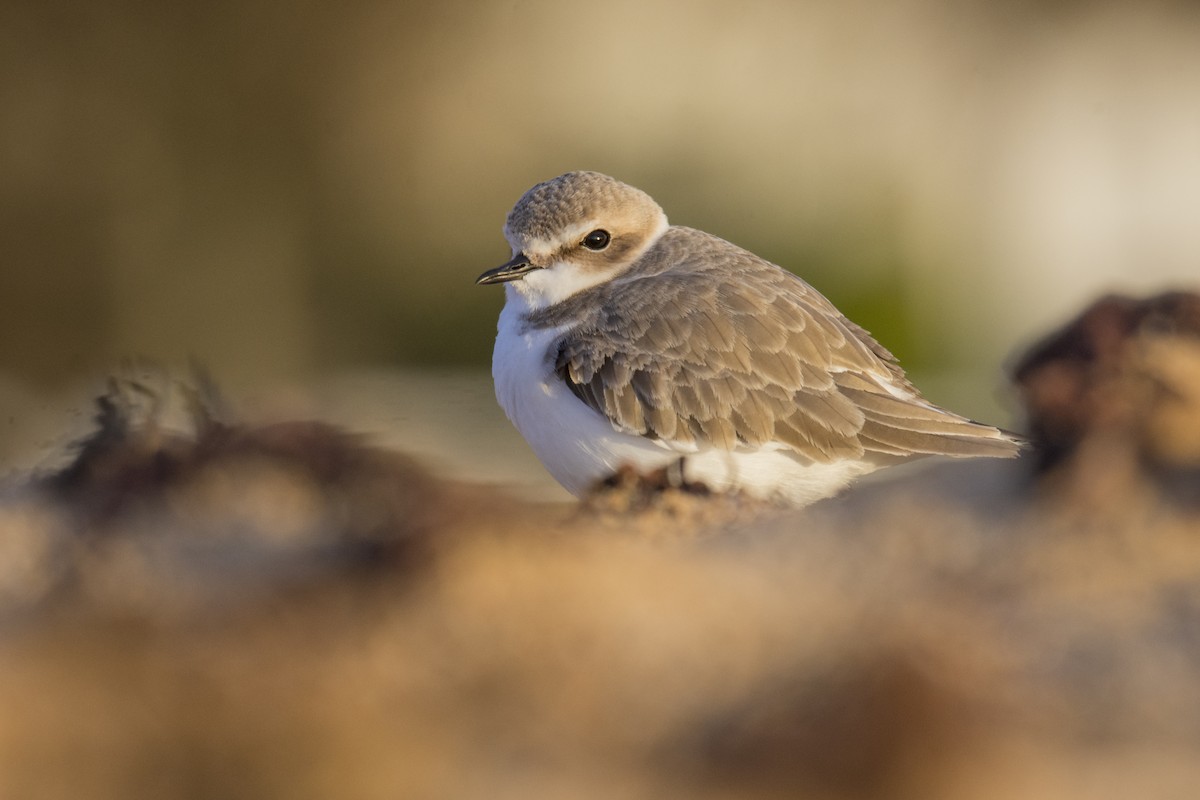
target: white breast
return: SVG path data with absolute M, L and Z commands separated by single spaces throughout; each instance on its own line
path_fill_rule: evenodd
M 761 448 L 728 451 L 712 448 L 699 450 L 692 444 L 674 444 L 617 431 L 608 419 L 575 397 L 554 372 L 552 345 L 569 326 L 551 329 L 525 330 L 521 320 L 529 307 L 522 294 L 506 286 L 506 304 L 500 316 L 493 360 L 493 374 L 498 402 L 546 468 L 567 490 L 578 496 L 625 464 L 643 471 L 658 470 L 685 455 L 685 476 L 721 492 L 735 487 L 764 498 L 778 495 L 799 506 L 836 493 L 854 478 L 874 468 L 863 461 L 843 461 L 830 464 L 803 463 L 782 445 L 769 444 Z
M 578 495 L 625 463 L 643 469 L 655 469 L 678 457 L 650 440 L 617 432 L 607 419 L 574 396 L 563 382 L 554 375 L 551 346 L 565 328 L 523 330 L 522 319 L 528 307 L 520 294 L 509 288 L 505 307 L 500 315 L 493 361 L 493 374 L 498 402 L 550 473 L 571 493 Z

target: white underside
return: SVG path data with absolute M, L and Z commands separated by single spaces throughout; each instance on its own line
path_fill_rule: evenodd
M 755 496 L 803 505 L 836 493 L 856 478 L 875 469 L 873 464 L 850 460 L 825 464 L 805 462 L 780 444 L 731 451 L 649 439 L 617 431 L 607 419 L 581 401 L 554 375 L 548 347 L 564 330 L 560 328 L 521 332 L 521 317 L 529 307 L 524 296 L 511 285 L 506 288 L 507 302 L 500 316 L 493 361 L 493 374 L 498 402 L 553 477 L 577 497 L 625 464 L 644 472 L 666 466 L 684 456 L 684 474 L 687 480 L 701 482 L 716 491 L 739 489 Z

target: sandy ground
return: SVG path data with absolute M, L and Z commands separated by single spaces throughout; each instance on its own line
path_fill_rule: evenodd
M 486 382 L 464 377 L 359 376 L 235 411 L 199 379 L 169 371 L 122 374 L 79 419 L 89 438 L 53 469 L 11 471 L 0 489 L 0 797 L 389 798 L 997 798 L 1192 797 L 1200 783 L 1200 456 L 1200 355 L 1187 320 L 1169 305 L 1100 307 L 1024 361 L 1018 379 L 1041 444 L 1018 461 L 933 464 L 799 511 L 655 486 L 630 474 L 578 504 L 538 488 L 541 472 L 495 416 Z M 502 489 L 468 456 L 486 451 L 512 480 Z

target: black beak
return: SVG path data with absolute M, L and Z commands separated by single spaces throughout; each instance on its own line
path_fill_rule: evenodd
M 531 264 L 528 258 L 522 253 L 518 252 L 511 260 L 500 266 L 486 271 L 477 278 L 476 285 L 484 285 L 501 283 L 517 279 L 541 267 Z

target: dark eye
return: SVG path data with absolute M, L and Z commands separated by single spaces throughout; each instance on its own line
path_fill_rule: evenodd
M 582 244 L 588 249 L 594 251 L 599 251 L 603 250 L 609 245 L 611 238 L 610 234 L 606 231 L 602 229 L 598 229 L 591 232 L 584 237 Z

